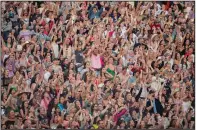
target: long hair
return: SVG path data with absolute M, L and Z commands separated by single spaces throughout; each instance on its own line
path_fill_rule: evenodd
M 25 102 L 26 101 L 22 102 L 21 108 L 24 114 L 25 114 Z
M 52 98 L 52 99 L 49 103 L 48 105 L 47 116 L 49 119 L 50 121 L 52 117 L 52 114 L 51 114 L 54 104 L 54 102 L 55 98 Z
M 12 49 L 13 45 L 14 40 L 10 37 L 9 36 L 6 41 L 7 43 L 8 38 L 12 39 L 11 40 L 10 44 Z

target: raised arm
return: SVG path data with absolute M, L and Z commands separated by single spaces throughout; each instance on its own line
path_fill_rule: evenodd
M 93 12 L 94 5 L 92 4 L 89 5 L 91 6 L 89 10 L 88 11 L 90 17 Z
M 103 7 L 102 6 L 98 12 L 99 16 L 100 16 L 103 11 Z
M 101 114 L 105 114 L 108 109 L 109 109 L 109 105 L 107 105 L 105 109 L 101 111 Z
M 12 97 L 12 95 L 10 94 L 6 102 L 4 104 L 2 101 L 2 105 L 7 106 L 10 101 Z
M 173 55 L 172 58 L 174 62 L 176 51 L 175 52 L 176 45 L 174 44 L 172 44 L 172 48 L 173 52 L 172 51 Z
M 32 10 L 32 2 L 30 2 L 29 7 L 29 12 L 28 17 L 30 17 Z
M 140 116 L 136 126 L 136 128 L 140 128 L 140 124 L 142 119 L 143 114 L 142 116 L 143 107 L 141 105 L 140 110 Z
M 82 51 L 84 49 L 86 45 L 86 41 L 84 37 L 83 36 L 81 40 L 82 42 Z
M 76 35 L 74 35 L 74 46 L 75 50 L 77 50 L 78 42 L 78 36 Z

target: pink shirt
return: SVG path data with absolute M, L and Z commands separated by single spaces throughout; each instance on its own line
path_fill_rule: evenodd
M 118 119 L 120 119 L 127 111 L 125 108 L 121 110 L 121 111 L 114 115 L 114 122 L 117 123 Z
M 46 111 L 48 108 L 48 107 L 50 100 L 48 100 L 44 99 L 46 100 L 42 99 L 41 101 L 41 105 L 40 106 L 44 108 L 45 108 Z
M 91 62 L 92 68 L 96 69 L 100 69 L 102 67 L 101 63 L 101 59 L 99 55 L 95 56 L 96 55 L 92 55 L 91 58 Z
M 66 128 L 68 128 L 69 124 L 69 121 L 64 120 L 63 122 L 63 126 Z

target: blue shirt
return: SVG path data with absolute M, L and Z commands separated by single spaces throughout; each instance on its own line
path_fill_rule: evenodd
M 100 14 L 101 15 L 103 11 L 103 7 L 101 7 L 101 9 L 95 13 L 94 14 L 93 10 L 95 7 L 96 6 L 91 6 L 91 8 L 89 10 L 89 17 L 91 20 L 95 18 L 100 18 Z
M 155 101 L 155 98 L 153 101 L 153 107 L 154 113 L 158 113 L 157 112 Z
M 134 76 L 132 76 L 129 80 L 130 83 L 132 83 L 136 82 L 136 77 Z

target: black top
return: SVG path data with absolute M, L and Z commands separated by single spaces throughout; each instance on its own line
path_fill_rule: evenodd
M 84 59 L 83 58 L 83 51 L 79 51 L 77 50 L 75 51 L 76 59 L 76 63 L 83 63 Z

